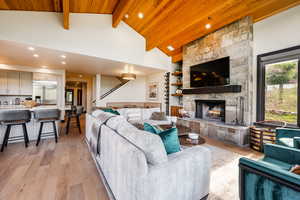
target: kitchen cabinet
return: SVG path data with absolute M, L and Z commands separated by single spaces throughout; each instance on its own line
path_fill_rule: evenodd
M 9 70 L 0 70 L 0 95 L 32 95 L 33 88 L 32 83 L 33 77 L 33 73 L 29 72 L 7 71 Z
M 4 95 L 7 94 L 7 72 L 5 71 L 0 71 L 0 95 Z
M 7 94 L 10 95 L 19 95 L 20 91 L 20 72 L 12 71 L 8 71 L 7 74 Z
M 20 72 L 20 95 L 32 95 L 33 91 L 33 87 L 32 83 L 33 79 L 33 73 L 29 72 Z

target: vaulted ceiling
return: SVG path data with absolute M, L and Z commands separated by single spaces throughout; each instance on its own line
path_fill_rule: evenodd
M 146 49 L 150 50 L 157 47 L 169 56 L 171 56 L 174 62 L 182 60 L 182 46 L 241 18 L 247 16 L 253 16 L 254 23 L 282 11 L 300 4 L 300 0 L 0 0 L 0 9 L 5 10 L 18 10 L 39 11 L 60 12 L 64 12 L 64 28 L 69 29 L 69 13 L 85 13 L 112 14 L 113 20 L 112 26 L 117 27 L 121 20 L 122 20 L 143 36 L 146 40 Z M 211 28 L 206 29 L 205 24 L 210 24 Z M 143 18 L 138 17 L 139 13 L 143 13 Z M 175 50 L 170 50 L 170 45 Z

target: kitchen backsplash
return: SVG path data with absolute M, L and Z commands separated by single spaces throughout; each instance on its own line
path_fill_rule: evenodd
M 25 101 L 25 98 L 32 97 L 31 95 L 27 96 L 0 96 L 0 103 L 1 101 L 0 105 L 16 105 L 17 103 L 17 106 L 19 101 L 19 104 L 24 101 Z

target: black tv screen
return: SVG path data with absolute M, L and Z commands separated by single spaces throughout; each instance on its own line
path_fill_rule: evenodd
M 190 70 L 190 83 L 191 87 L 198 87 L 215 86 L 228 85 L 230 82 L 230 62 L 229 57 L 225 57 L 220 59 L 197 65 L 191 67 Z

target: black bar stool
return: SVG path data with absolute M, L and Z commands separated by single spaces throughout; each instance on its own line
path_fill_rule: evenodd
M 56 144 L 58 142 L 58 138 L 56 126 L 55 121 L 59 120 L 60 116 L 60 110 L 58 109 L 40 109 L 42 110 L 38 110 L 34 111 L 34 116 L 40 123 L 39 134 L 37 140 L 36 146 L 38 146 L 40 142 L 42 134 L 47 137 L 48 136 L 53 136 L 54 134 Z M 53 132 L 42 132 L 44 123 L 52 123 L 53 127 Z
M 66 133 L 67 134 L 69 133 L 69 129 L 72 118 L 76 118 L 77 129 L 78 127 L 80 135 L 81 133 L 80 117 L 84 112 L 84 107 L 82 106 L 71 106 L 71 110 L 66 113 L 67 114 L 67 118 Z
M 4 148 L 7 146 L 8 142 L 10 139 L 10 135 L 11 127 L 14 126 L 18 125 L 22 125 L 23 131 L 23 135 L 26 149 L 28 146 L 29 141 L 28 134 L 26 124 L 26 123 L 30 122 L 31 118 L 31 112 L 28 110 L 13 110 L 9 111 L 7 110 L 3 110 L 5 111 L 0 111 L 0 123 L 3 125 L 7 126 L 3 140 L 2 146 L 1 148 L 1 152 L 3 152 Z M 21 137 L 13 137 L 12 141 L 13 140 L 19 139 Z

